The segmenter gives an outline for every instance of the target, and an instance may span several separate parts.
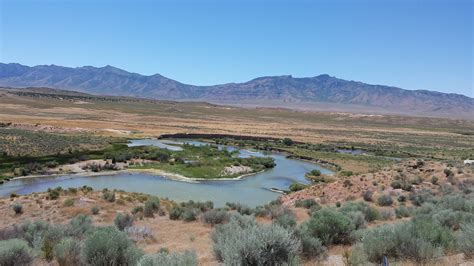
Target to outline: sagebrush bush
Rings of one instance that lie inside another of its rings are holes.
[[[427,219],[415,219],[408,222],[393,224],[388,224],[369,229],[362,235],[362,245],[364,250],[367,255],[369,261],[376,263],[380,262],[385,255],[389,257],[404,259],[410,259],[419,262],[426,261],[443,255],[444,252],[453,248],[454,244],[454,238],[451,231]]]
[[[204,223],[210,224],[213,226],[217,224],[221,224],[228,221],[229,219],[229,215],[227,211],[223,210],[222,210],[212,209],[214,210],[210,210],[203,213],[202,218],[201,218]]]
[[[12,205],[12,209],[14,210],[15,214],[22,214],[23,212],[23,206],[19,203],[15,203],[13,204]]]
[[[358,211],[363,213],[366,221],[369,222],[380,219],[380,214],[378,209],[369,205],[368,203],[362,202],[349,201],[344,204],[339,210],[342,214],[347,214],[351,212],[356,212]]]
[[[82,238],[86,232],[92,229],[92,220],[88,216],[83,214],[79,214],[70,221],[70,226],[69,233],[70,235],[78,238]]]
[[[156,266],[160,265],[173,266],[198,266],[198,261],[197,256],[195,252],[187,251],[181,253],[172,253],[170,254],[166,252],[160,252],[156,254],[151,254],[143,256],[139,261],[137,265],[140,266]]]
[[[355,230],[366,228],[367,224],[364,214],[360,211],[352,211],[344,214],[351,220],[351,222],[355,228]]]
[[[295,227],[296,225],[296,216],[291,212],[289,213],[284,213],[273,219],[273,223],[281,226],[286,229],[291,229]]]
[[[182,214],[182,218],[183,220],[188,222],[197,220],[197,217],[200,211],[199,209],[193,208],[189,208],[189,207],[185,209]]]
[[[28,265],[32,262],[33,258],[31,249],[29,247],[27,242],[23,240],[17,239],[11,239],[7,240],[0,241],[0,265],[5,266]]]
[[[115,226],[121,231],[124,231],[124,229],[133,225],[133,222],[134,220],[132,216],[128,214],[118,213],[117,213],[115,218],[114,221]]]
[[[466,256],[470,258],[474,256],[474,222],[463,224],[462,223],[458,238],[458,244],[460,251],[462,251]]]
[[[53,260],[54,256],[54,247],[66,236],[67,232],[65,227],[61,225],[50,225],[46,231],[44,233],[41,238],[41,250],[43,258],[48,262]]]
[[[80,265],[81,257],[81,248],[80,243],[76,239],[70,238],[63,238],[54,248],[54,257],[60,266]]]
[[[156,213],[159,209],[160,205],[160,201],[158,197],[151,197],[144,203],[143,213],[145,217],[153,217],[155,212]]]
[[[311,236],[320,238],[324,245],[348,243],[350,234],[355,228],[347,216],[336,210],[329,208],[324,208],[312,214],[310,219],[306,221],[303,225],[304,233]]]
[[[91,208],[91,212],[94,216],[95,215],[99,214],[100,210],[98,206],[94,206]]]
[[[45,231],[49,228],[49,224],[44,221],[39,220],[37,221],[33,221],[35,222],[28,221],[20,225],[17,230],[18,230],[18,238],[22,238],[28,242],[30,246],[33,246],[35,238],[40,237],[44,234]]]
[[[106,265],[135,265],[144,253],[137,248],[124,232],[120,231],[114,227],[101,227],[96,229],[88,235],[84,241],[81,256],[86,264],[99,266]]]
[[[386,194],[381,195],[378,199],[377,202],[379,206],[391,206],[393,204],[393,200],[391,196]]]
[[[297,254],[300,246],[300,242],[293,233],[278,225],[262,225],[256,223],[254,217],[248,216],[242,217],[232,216],[229,224],[218,225],[213,233],[212,238],[214,243],[213,247],[217,259],[227,265],[280,265],[286,263],[293,263],[297,258]]]
[[[365,191],[364,191],[362,195],[363,195],[363,199],[366,201],[370,201],[368,202],[372,201],[373,191],[371,190],[367,190]]]
[[[169,214],[169,218],[172,220],[178,220],[182,218],[182,215],[184,211],[184,209],[179,206],[175,206],[170,210]]]
[[[306,235],[302,235],[300,236],[301,242],[301,251],[302,255],[308,258],[317,258],[321,257],[325,255],[327,251],[327,248],[325,247],[320,239],[312,236]]]
[[[63,204],[64,207],[69,207],[74,206],[74,199],[70,198],[69,198],[65,200]]]
[[[403,205],[399,206],[399,207],[395,209],[395,214],[397,218],[410,217],[410,211],[406,206]]]
[[[383,221],[392,220],[394,218],[395,214],[394,210],[392,208],[386,209],[388,208],[383,208],[379,211],[381,216],[381,217]]]
[[[295,201],[295,207],[300,208],[304,208],[309,209],[314,206],[319,204],[313,199],[300,199]]]
[[[115,196],[115,192],[111,191],[113,192],[106,190],[104,190],[102,195],[103,199],[109,202],[115,202],[116,198]]]

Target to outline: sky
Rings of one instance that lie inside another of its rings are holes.
[[[374,84],[390,85],[408,89],[424,89],[463,94],[474,98],[473,75],[473,24],[474,0],[438,0],[428,1],[406,0],[313,0],[274,1],[256,0],[176,0],[172,1],[110,0],[42,0],[0,0],[0,62],[7,63],[15,62],[27,65],[53,64],[72,67],[90,65],[99,67],[109,65],[145,75],[160,74],[187,84],[209,85],[233,82],[244,82],[260,76],[289,75],[296,77],[310,77],[322,74]]]

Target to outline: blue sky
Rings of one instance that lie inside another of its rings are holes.
[[[69,66],[91,65],[96,66],[112,65],[130,71],[148,75],[158,73],[185,83],[201,85],[246,81],[261,76],[290,74],[296,77],[314,76],[325,73],[342,78],[376,84],[392,85],[408,89],[425,89],[464,94],[473,97],[473,0],[453,0],[438,1],[394,0],[379,1],[373,0],[270,1],[258,0],[157,1],[123,0],[111,1],[73,0],[51,1],[0,0],[0,62],[16,62],[27,65],[50,64]]]

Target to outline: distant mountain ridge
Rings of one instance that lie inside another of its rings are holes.
[[[72,90],[101,95],[135,96],[167,100],[200,101],[238,105],[288,107],[286,108],[308,109],[338,111],[357,111],[381,113],[390,113],[466,118],[474,117],[474,99],[463,95],[422,90],[406,90],[395,87],[379,85],[372,85],[360,82],[343,80],[325,74],[313,77],[303,78],[295,78],[291,76],[277,76],[261,77],[242,83],[232,83],[210,86],[199,86],[184,84],[158,74],[147,76],[129,72],[112,66],[98,67],[88,66],[73,68],[51,65],[42,65],[31,67],[15,63],[7,64],[0,63],[0,86],[19,87],[47,87]]]

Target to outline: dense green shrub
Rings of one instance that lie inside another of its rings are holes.
[[[6,240],[0,241],[0,265],[4,266],[27,265],[31,263],[33,259],[32,252],[28,245],[26,241],[18,239],[10,239]]]
[[[56,188],[57,189],[48,189],[48,194],[47,198],[50,200],[55,200],[59,198],[61,190],[60,190]]]
[[[391,206],[393,204],[393,200],[391,196],[386,194],[383,195],[382,195],[378,198],[377,202],[379,206]]]
[[[350,233],[354,230],[354,226],[351,222],[348,217],[336,210],[328,208],[324,208],[320,210],[315,212],[314,212],[310,219],[303,224],[303,230],[304,234],[311,236],[320,238],[324,245],[329,246],[327,245],[333,244],[348,243]]]
[[[295,207],[300,208],[304,208],[309,209],[314,206],[319,204],[313,199],[300,199],[295,201]]]
[[[199,213],[199,209],[193,208],[185,208],[182,214],[182,219],[187,222],[194,221],[196,220]]]
[[[81,248],[80,243],[76,240],[72,238],[63,238],[54,248],[54,256],[59,265],[61,266],[80,265],[81,257]]]
[[[175,206],[170,210],[169,214],[169,218],[172,220],[177,220],[181,219],[182,215],[184,211],[185,210],[181,207],[179,206]]]
[[[125,230],[124,229],[133,225],[133,221],[134,221],[133,217],[127,213],[128,214],[118,213],[117,213],[115,218],[114,221],[115,226],[121,231]]]
[[[294,192],[302,190],[308,187],[309,186],[299,183],[293,183],[289,186],[289,190],[292,192]]]
[[[229,219],[229,215],[227,211],[223,210],[222,210],[212,209],[214,210],[210,210],[203,213],[202,217],[202,221],[205,223],[210,224],[213,226],[217,224],[221,224],[228,221]]]
[[[290,146],[294,144],[294,141],[292,139],[288,138],[285,138],[282,140],[283,144],[284,144],[288,146]]]
[[[279,265],[293,262],[297,259],[297,255],[300,245],[300,241],[295,237],[293,233],[278,225],[265,225],[257,224],[252,216],[239,217],[236,215],[232,216],[229,224],[218,225],[213,233],[212,238],[214,243],[213,247],[217,259],[227,265]]]
[[[99,214],[100,210],[98,206],[94,206],[91,208],[91,212],[94,216],[95,215]]]
[[[12,205],[12,209],[14,210],[15,214],[19,214],[23,213],[23,206],[19,203],[15,203],[13,204]]]
[[[138,266],[159,266],[163,265],[170,266],[198,266],[198,261],[197,257],[196,252],[186,251],[183,253],[173,253],[169,254],[166,252],[160,252],[156,254],[151,254],[143,256],[138,262]]]
[[[120,231],[114,227],[101,227],[96,229],[88,235],[84,241],[82,252],[83,261],[90,265],[135,265],[138,260],[143,254],[142,250],[137,249],[131,240],[127,236],[125,233]]]
[[[315,170],[311,170],[311,171],[305,174],[308,176],[321,176],[321,171],[317,169],[313,169]]]
[[[462,223],[458,238],[458,243],[460,251],[462,251],[465,255],[469,257],[473,257],[474,255],[474,222],[463,224]]]

